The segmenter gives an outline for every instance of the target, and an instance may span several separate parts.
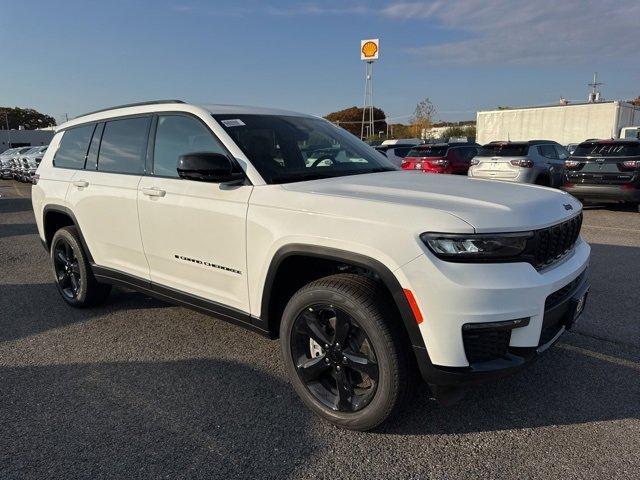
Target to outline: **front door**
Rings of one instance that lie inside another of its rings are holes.
[[[150,164],[151,175],[142,178],[138,186],[138,208],[142,240],[153,283],[249,313],[246,262],[246,218],[249,198],[253,187],[249,185],[228,185],[180,179],[177,172],[178,158],[183,154],[199,152],[229,153],[201,120],[186,114],[171,113],[156,115],[152,129]]]

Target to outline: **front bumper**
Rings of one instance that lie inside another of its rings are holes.
[[[443,386],[459,386],[508,375],[524,367],[558,338],[548,336],[549,328],[570,328],[573,318],[569,310],[576,302],[575,297],[584,295],[589,289],[588,267],[590,247],[580,238],[571,252],[557,263],[541,271],[536,271],[531,265],[524,263],[486,264],[458,264],[442,261],[426,253],[396,271],[402,285],[413,292],[424,320],[419,326],[426,348],[414,347],[417,360],[424,378],[429,384]],[[463,334],[465,324],[481,325],[496,322],[507,322],[523,319],[522,326],[511,329],[505,345],[506,351],[498,357],[485,361],[468,360],[469,346]],[[556,298],[561,293],[561,302],[550,306],[548,299]]]
[[[561,189],[580,199],[595,200],[608,200],[619,201],[640,202],[640,184],[611,185],[577,184],[565,185]]]

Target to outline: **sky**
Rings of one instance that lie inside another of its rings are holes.
[[[365,66],[359,57],[360,39],[380,38],[380,59],[375,63],[373,77],[374,103],[398,122],[406,122],[418,101],[428,96],[436,107],[436,120],[474,120],[476,111],[504,106],[556,104],[561,96],[573,101],[586,101],[593,72],[597,70],[605,99],[628,99],[640,96],[640,27],[640,0],[551,0],[519,1],[497,0],[438,0],[419,2],[343,1],[191,1],[187,0],[125,1],[78,1],[0,0],[0,106],[31,107],[55,117],[59,122],[92,110],[119,104],[156,99],[176,98],[195,103],[245,104],[288,109],[319,115],[363,103]]]

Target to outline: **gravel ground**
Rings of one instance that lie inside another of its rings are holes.
[[[404,410],[378,431],[362,434],[337,429],[324,423],[307,411],[289,387],[280,361],[278,344],[219,320],[118,288],[105,305],[88,311],[67,308],[54,287],[46,255],[38,239],[31,207],[29,186],[5,180],[0,182],[0,474],[2,480],[30,478],[398,478],[639,478],[640,472],[640,213],[609,207],[591,207],[586,210],[583,234],[593,246],[592,294],[580,324],[528,370],[517,376],[476,388],[454,407],[442,407],[428,399],[426,387],[420,386]]]

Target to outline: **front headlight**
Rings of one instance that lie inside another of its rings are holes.
[[[533,232],[527,232],[496,234],[453,234],[428,232],[421,235],[420,237],[427,247],[439,258],[452,261],[474,261],[507,259],[517,257],[525,251],[529,239],[533,237]]]

